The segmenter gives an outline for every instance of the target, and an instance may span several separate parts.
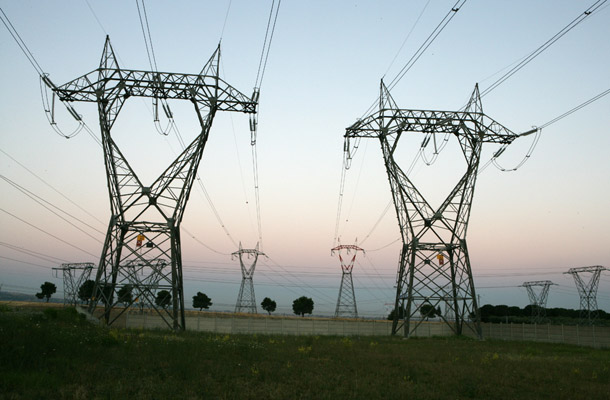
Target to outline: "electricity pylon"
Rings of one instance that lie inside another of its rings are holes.
[[[161,272],[158,287],[169,288],[173,302],[169,308],[155,308],[167,325],[174,330],[185,330],[183,279],[181,248],[180,225],[216,111],[230,111],[255,114],[257,104],[257,91],[250,99],[224,81],[219,76],[220,46],[216,49],[199,74],[164,73],[120,68],[107,36],[99,68],[89,73],[57,87],[45,76],[43,80],[63,102],[77,101],[97,103],[111,208],[111,216],[96,277],[95,295],[88,306],[91,313],[101,300],[104,305],[103,318],[111,325],[128,307],[111,312],[118,303],[115,293],[118,288],[136,283],[130,264],[141,262],[148,267],[141,270],[157,275],[156,262],[161,259],[171,260]],[[111,129],[126,100],[134,96],[162,99],[175,99],[188,100],[193,104],[201,129],[200,133],[152,184],[144,185],[131,167],[111,135]],[[155,304],[153,290],[145,290],[141,293],[149,304]]]
[[[257,313],[257,308],[253,283],[253,277],[259,255],[265,256],[265,254],[258,250],[259,246],[258,242],[255,249],[243,249],[240,241],[238,251],[232,253],[232,258],[239,257],[242,275],[242,279],[238,296],[235,309],[235,313]],[[244,262],[244,254],[248,254],[248,259],[254,258],[248,267]]]
[[[339,259],[341,264],[342,274],[341,283],[335,313],[335,318],[342,317],[358,318],[358,314],[354,286],[353,287],[352,271],[358,250],[363,252],[365,250],[355,245],[340,245],[331,249],[331,255],[338,251]],[[341,250],[346,250],[348,255],[353,249],[354,253],[352,258],[347,261],[344,260],[341,254]]]
[[[596,298],[601,272],[609,269],[599,265],[597,266],[593,266],[574,268],[572,268],[563,274],[571,274],[575,281],[578,291],[580,299],[580,317],[581,321],[592,324],[598,315],[598,308]],[[581,276],[583,273],[592,273],[588,283],[585,283]]]
[[[89,279],[91,273],[94,267],[94,263],[63,263],[59,267],[51,268],[55,277],[59,277],[60,272],[63,278],[64,292],[64,305],[69,305],[76,306],[78,303],[78,291],[82,284]]]
[[[532,321],[535,323],[542,323],[546,315],[545,311],[549,290],[551,285],[557,285],[547,279],[546,281],[536,281],[524,282],[521,286],[526,288],[532,309]],[[533,287],[541,287],[540,292],[537,294]]]
[[[404,336],[408,338],[423,321],[418,316],[422,304],[429,304],[436,308],[443,302],[448,303],[456,321],[450,321],[444,316],[440,316],[456,335],[462,334],[464,324],[477,336],[481,337],[480,319],[466,240],[466,235],[482,147],[483,143],[510,144],[519,136],[531,133],[536,130],[517,135],[483,113],[477,84],[464,111],[442,111],[399,109],[382,80],[379,110],[361,119],[346,129],[345,138],[346,161],[351,160],[352,148],[356,147],[349,141],[364,138],[375,138],[379,140],[389,181],[402,241],[398,272],[395,310],[405,308],[404,319],[399,322],[399,312],[395,313],[392,329],[393,335],[404,327]],[[394,153],[403,134],[425,133],[423,147],[432,138],[436,141],[436,135],[451,135],[457,138],[467,165],[466,170],[456,185],[439,207],[434,209],[417,189],[411,180],[394,159]]]

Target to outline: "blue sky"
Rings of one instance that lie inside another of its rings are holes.
[[[290,312],[291,300],[304,294],[314,299],[317,313],[333,313],[341,276],[338,258],[332,256],[345,128],[361,117],[378,95],[380,77],[394,78],[455,1],[322,1],[294,2],[283,0],[261,92],[258,143],[263,249],[271,258],[260,260],[254,278],[257,298],[274,297],[280,312]],[[468,235],[473,272],[482,303],[527,305],[524,281],[548,279],[560,285],[551,289],[548,306],[578,308],[578,296],[571,276],[562,274],[573,266],[610,265],[610,226],[609,199],[610,97],[606,97],[542,131],[541,139],[530,160],[516,172],[503,173],[491,166],[478,177]],[[45,119],[37,74],[4,28],[0,36],[0,85],[0,174],[91,225],[78,231],[3,180],[0,207],[0,278],[3,289],[33,293],[45,279],[61,283],[49,270],[61,262],[97,261],[110,212],[101,149],[85,132],[67,141],[55,134]],[[455,110],[464,105],[477,82],[484,91],[505,69],[538,47],[589,7],[595,1],[469,1],[391,93],[400,108]],[[258,238],[247,115],[218,114],[198,173],[233,241],[228,238],[199,188],[194,187],[183,224],[186,299],[201,290],[211,296],[216,310],[232,310],[241,280],[239,264],[227,255],[237,250],[234,241],[253,248]],[[148,60],[135,2],[76,0],[60,2],[0,1],[1,6],[42,67],[58,85],[97,68],[105,36],[109,33],[121,67],[148,70]],[[482,100],[485,113],[517,133],[546,122],[610,87],[610,8],[606,5]],[[229,2],[145,2],[159,71],[198,73],[222,38],[222,75],[229,83],[248,95],[254,84],[271,1],[232,1],[225,24]],[[359,258],[353,273],[359,311],[367,316],[383,315],[395,296],[393,288],[400,244],[394,209],[383,215],[391,194],[376,141],[362,144],[347,175],[339,232],[344,244],[357,239],[368,252]],[[126,104],[112,133],[136,171],[146,179],[154,179],[181,149],[175,135],[161,136],[155,130],[149,101],[134,99]],[[420,162],[413,171],[413,179],[434,204],[455,184],[456,169],[462,167],[459,151],[450,145],[431,168]],[[189,104],[170,103],[185,139],[193,139],[198,127]],[[531,136],[514,143],[499,161],[508,167],[519,162],[531,144]],[[598,305],[610,312],[610,272],[600,280]],[[95,105],[75,104],[89,126],[98,133]],[[404,153],[405,163],[411,163],[421,139],[416,137]],[[68,131],[75,124],[65,112],[57,119]],[[44,254],[46,261],[15,250],[15,246]],[[38,230],[50,232],[71,246]]]

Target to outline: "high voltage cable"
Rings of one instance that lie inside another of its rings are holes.
[[[1,208],[0,207],[0,211],[1,211],[9,215],[31,227],[32,227],[52,237],[61,242],[81,251],[93,257],[97,258],[97,256],[77,246],[62,239],[57,236],[52,234],[33,224],[28,222],[9,212]]]
[[[109,35],[108,34],[106,30],[102,24],[94,10],[90,4],[88,0],[85,0],[86,3],[89,9],[93,15],[98,24],[102,30],[105,34],[105,35]]]
[[[275,16],[273,19],[273,24],[271,28],[271,32],[269,32],[271,22],[274,12],[275,0],[273,0],[271,7],[268,21],[262,50],[255,82],[255,88],[260,88],[264,75],[267,63],[272,40],[273,38],[279,10],[281,4],[281,0],[278,0],[277,8],[275,8]]]
[[[586,10],[543,44],[536,49],[515,66],[512,68],[505,74],[489,86],[488,88],[481,92],[480,97],[483,97],[500,85],[543,52],[571,30],[596,11],[608,0],[598,0]]]
[[[76,217],[67,212],[44,199],[30,191],[13,181],[3,175],[0,174],[0,178],[1,178],[12,186],[43,207],[72,226],[91,238],[100,243],[101,241],[67,219],[50,208],[48,206],[52,207],[70,217],[103,235],[105,235],[105,232],[100,231]]]
[[[4,151],[5,150],[0,149],[0,151],[32,175],[45,185],[57,193],[72,204],[77,207],[88,215],[97,220],[99,223],[104,224],[104,223],[92,214],[72,200],[68,197],[39,176],[21,163],[9,154]]]
[[[16,42],[28,60],[32,65],[38,74],[42,76],[44,72],[27,46],[18,33],[1,7],[0,8],[0,12],[2,15],[0,18],[9,32]]]
[[[397,84],[414,65],[455,16],[459,10],[463,7],[467,0],[458,0],[451,8],[435,28],[398,73],[390,82],[387,86],[388,90],[394,88]],[[363,115],[363,117],[369,114],[378,104],[379,96],[367,110]]]
[[[564,113],[552,119],[536,128],[536,136],[523,160],[516,166],[510,169],[505,168],[499,165],[497,161],[498,156],[506,149],[506,145],[501,147],[490,160],[485,163],[479,170],[478,174],[482,173],[492,162],[499,170],[506,172],[515,171],[519,168],[529,159],[540,138],[542,129],[547,127],[555,123],[577,111],[596,101],[610,93],[610,89],[607,89],[590,99],[584,102]]]
[[[227,22],[231,6],[232,2],[232,0],[229,0],[229,2],[225,16],[225,17],[222,28],[220,37],[220,41],[222,41],[222,40]]]
[[[25,248],[7,243],[3,242],[0,242],[0,246],[2,246],[21,253],[49,262],[56,263],[65,263],[69,262],[69,261],[52,256],[38,252]]]
[[[610,89],[607,89],[599,94],[564,113],[543,124],[539,126],[539,130],[545,128],[552,124],[553,124],[586,106],[605,96],[610,93]]]
[[[415,29],[424,13],[431,1],[432,0],[428,0],[420,13],[414,24],[403,41],[399,49],[384,74],[384,76],[388,73],[391,68],[411,35],[414,30]]]
[[[10,257],[0,256],[1,259],[3,259],[11,261],[18,262],[45,269],[46,270],[50,270],[54,267],[50,266],[45,266],[38,264],[36,264],[20,260],[11,258]]]

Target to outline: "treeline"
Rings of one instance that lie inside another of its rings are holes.
[[[486,304],[480,308],[481,322],[500,323],[528,323],[532,322],[532,317],[536,312],[535,306],[529,305],[522,308],[516,306],[498,305],[494,305]],[[580,319],[581,314],[579,310],[560,308],[547,308],[541,311],[545,322],[561,324],[576,324]],[[597,310],[595,319],[601,321],[608,321],[610,324],[610,314],[602,310]]]

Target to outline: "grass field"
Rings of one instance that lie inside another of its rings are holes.
[[[610,399],[610,350],[552,344],[496,341],[478,341],[462,338],[402,339],[389,337],[371,338],[221,335],[190,332],[176,334],[164,331],[117,330],[90,325],[73,309],[15,310],[0,304],[0,399],[199,399],[399,399]]]

